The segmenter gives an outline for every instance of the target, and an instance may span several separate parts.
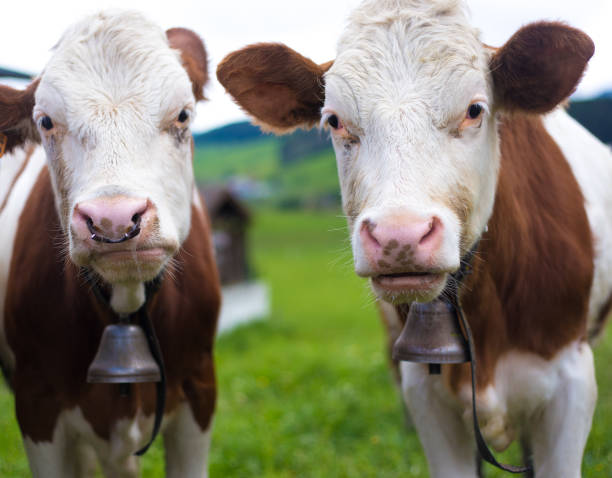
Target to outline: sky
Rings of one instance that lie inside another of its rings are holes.
[[[282,42],[320,64],[334,58],[336,44],[349,13],[362,0],[228,0],[171,0],[163,2],[154,2],[150,0],[101,0],[94,2],[79,0],[55,0],[46,2],[36,1],[5,2],[2,8],[3,21],[0,30],[0,66],[17,69],[30,73],[40,73],[50,55],[50,50],[70,24],[101,8],[139,9],[164,29],[180,26],[192,29],[202,37],[208,50],[211,81],[205,90],[209,101],[199,105],[193,130],[203,131],[234,121],[245,120],[246,116],[232,101],[218,82],[214,73],[217,65],[227,54],[248,44],[259,42]],[[612,0],[467,0],[473,24],[481,30],[483,42],[495,46],[502,45],[521,25],[541,19],[565,21],[589,34],[596,44],[596,52],[577,92],[577,97],[588,97],[612,88]]]

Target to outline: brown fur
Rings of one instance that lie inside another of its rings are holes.
[[[461,302],[473,332],[479,364],[478,383],[480,388],[492,382],[497,361],[510,350],[533,353],[545,359],[552,359],[560,349],[574,340],[585,339],[589,297],[593,275],[594,254],[589,223],[584,206],[584,199],[570,167],[556,143],[548,134],[538,117],[516,116],[504,118],[500,128],[502,160],[494,210],[474,261],[474,272],[465,282],[461,296]],[[469,366],[449,366],[451,385],[455,390],[469,379]]]
[[[496,94],[496,104],[508,110],[518,110],[536,113],[544,113],[549,111],[572,94],[582,76],[588,61],[594,53],[594,45],[591,39],[581,31],[560,23],[538,22],[525,26],[515,33],[508,42],[493,55],[490,63]]]
[[[66,262],[58,245],[64,242],[55,208],[49,174],[46,167],[37,180],[20,219],[11,265],[5,308],[5,322],[7,337],[16,358],[16,369],[12,371],[12,386],[15,392],[17,417],[23,434],[36,442],[50,440],[60,411],[79,406],[99,437],[108,439],[114,422],[120,418],[133,417],[139,407],[147,414],[155,413],[155,389],[153,384],[135,384],[129,397],[120,397],[118,385],[87,384],[85,380],[87,369],[95,354],[104,326],[115,320],[93,295],[88,284],[72,264]],[[215,404],[216,393],[213,360],[213,344],[220,298],[218,275],[213,259],[208,220],[193,207],[191,232],[176,258],[178,273],[164,279],[161,288],[150,305],[150,314],[160,341],[168,378],[168,396],[166,412],[170,412],[182,401],[187,400],[200,427],[204,430],[209,426]]]
[[[35,100],[34,96],[40,80],[36,79],[24,90],[18,90],[4,85],[0,85],[0,131],[7,136],[7,142],[5,153],[10,153],[13,149],[22,145],[28,140],[38,142],[39,138],[31,116]]]
[[[271,43],[262,43],[246,47],[227,56],[217,67],[217,77],[219,81],[234,98],[239,105],[256,118],[265,129],[281,134],[289,132],[298,127],[311,127],[317,124],[320,118],[320,112],[324,99],[324,88],[323,75],[331,66],[333,61],[318,65],[284,45]]]
[[[170,46],[181,51],[181,57],[184,67],[188,73],[192,84],[193,93],[197,101],[204,100],[203,88],[207,83],[209,78],[208,73],[208,64],[207,53],[202,40],[197,34],[190,30],[183,28],[170,28],[166,33]]]

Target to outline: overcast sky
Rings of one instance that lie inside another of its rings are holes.
[[[264,41],[283,42],[318,63],[334,58],[336,43],[348,14],[361,0],[230,0],[226,1],[186,0],[168,0],[164,2],[154,2],[150,0],[114,0],[91,2],[79,0],[53,0],[45,2],[17,1],[3,2],[0,32],[0,66],[36,73],[41,71],[50,55],[49,51],[69,24],[100,8],[113,7],[139,9],[164,28],[179,26],[190,28],[202,36],[209,52],[211,81],[206,91],[209,101],[199,106],[195,130],[205,130],[246,117],[231,101],[214,75],[217,63],[227,54],[247,44]],[[473,24],[481,29],[483,41],[491,45],[501,45],[523,24],[540,19],[563,20],[587,32],[595,41],[596,51],[578,92],[578,96],[590,96],[612,87],[612,0],[467,0],[471,12]]]

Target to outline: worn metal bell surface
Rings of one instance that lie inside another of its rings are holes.
[[[457,363],[469,362],[470,358],[468,345],[461,331],[456,313],[452,305],[439,299],[437,299],[429,303],[412,303],[408,315],[405,325],[393,347],[392,355],[394,360],[434,364]]]
[[[152,355],[144,333],[140,326],[129,324],[107,325],[104,330],[97,353],[88,370],[87,383],[124,383],[157,382],[161,381],[161,376],[159,367]]]

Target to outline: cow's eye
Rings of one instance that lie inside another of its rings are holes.
[[[332,128],[336,130],[341,128],[341,123],[337,115],[333,114],[331,115],[330,115],[327,121],[331,128]]]
[[[50,117],[48,116],[43,116],[40,121],[41,127],[48,131],[52,129],[53,129],[54,126],[52,121]]]
[[[179,123],[184,123],[188,120],[189,116],[189,112],[186,110],[184,109],[180,111],[180,112],[177,119]]]
[[[467,113],[467,117],[470,119],[474,120],[478,118],[482,113],[484,110],[482,104],[478,103],[474,103],[469,106]]]

